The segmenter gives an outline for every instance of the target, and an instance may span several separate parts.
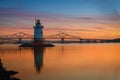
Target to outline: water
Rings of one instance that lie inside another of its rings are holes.
[[[14,76],[23,80],[120,80],[120,44],[116,43],[111,43],[109,44],[63,44],[65,45],[59,44],[61,45],[57,44],[55,47],[47,48],[22,48],[16,47],[19,45],[0,45],[0,58],[1,58],[3,63],[7,70],[12,70],[17,71],[20,73]]]

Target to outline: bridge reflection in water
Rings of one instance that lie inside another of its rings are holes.
[[[44,50],[45,48],[40,47],[42,48],[36,47],[34,47],[34,61],[37,72],[40,72],[42,67],[43,67],[43,58]]]

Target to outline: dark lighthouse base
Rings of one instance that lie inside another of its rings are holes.
[[[20,47],[54,47],[54,45],[49,43],[45,43],[41,41],[34,41],[36,42],[29,43],[25,43],[19,46]]]
[[[20,47],[54,47],[54,45],[52,44],[47,44],[35,45],[29,43],[25,43],[19,46]]]

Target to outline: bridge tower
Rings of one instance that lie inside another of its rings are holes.
[[[38,46],[44,44],[43,35],[43,26],[41,24],[39,19],[37,20],[35,20],[34,33],[34,40],[33,44],[37,46],[38,44]]]

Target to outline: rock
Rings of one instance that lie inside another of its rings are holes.
[[[18,73],[19,72],[13,71],[8,71],[6,72],[10,75],[14,75]]]
[[[18,73],[19,72],[13,71],[8,71],[4,68],[2,63],[1,60],[0,58],[0,80],[21,80],[17,78],[12,77],[14,78],[11,77],[14,75]]]

